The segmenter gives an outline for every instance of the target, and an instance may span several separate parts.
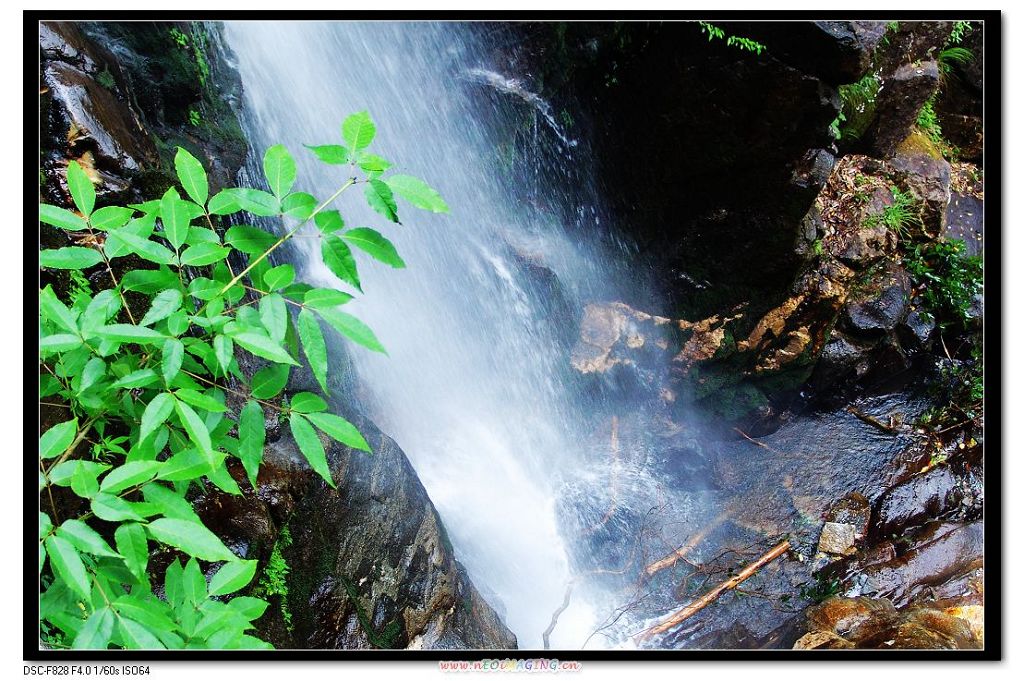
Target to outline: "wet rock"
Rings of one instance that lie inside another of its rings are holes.
[[[744,23],[742,35],[753,37],[769,45],[773,54],[802,70],[816,75],[832,85],[836,86],[857,81],[866,73],[870,65],[871,56],[886,30],[885,22],[875,21],[816,21],[812,22],[768,22]]]
[[[830,247],[830,252],[835,254],[843,263],[855,269],[863,270],[895,251],[896,238],[890,229],[879,220],[873,218],[881,214],[885,208],[893,203],[891,192],[887,189],[878,188],[874,191],[859,220],[851,224],[836,234]]]
[[[471,583],[463,567],[456,561],[445,528],[406,457],[399,447],[363,418],[356,421],[373,449],[373,454],[351,450],[332,441],[327,456],[337,489],[332,489],[312,473],[289,435],[267,444],[256,490],[247,487],[242,470],[231,471],[246,490],[242,497],[216,493],[197,499],[197,508],[206,523],[232,546],[246,547],[243,555],[267,559],[284,526],[289,528],[293,542],[282,552],[289,566],[286,606],[293,615],[291,627],[281,621],[281,610],[272,608],[259,622],[260,632],[280,647],[313,648],[515,648],[515,638]]]
[[[939,70],[936,61],[903,63],[891,76],[884,79],[884,85],[879,92],[876,101],[876,120],[870,134],[874,153],[882,158],[892,155],[900,143],[910,134],[921,108],[937,89],[939,80]]]
[[[964,241],[966,254],[973,256],[982,253],[984,246],[984,201],[972,195],[952,192],[947,211],[946,226],[942,236],[948,239],[959,239]]]
[[[935,529],[933,534],[902,555],[890,561],[870,566],[850,578],[851,587],[847,590],[847,594],[889,598],[898,606],[903,607],[916,595],[931,586],[938,585],[956,576],[976,568],[983,564],[984,556],[983,544],[984,524],[980,520],[964,525],[941,525]]]
[[[936,329],[936,324],[932,315],[921,310],[913,310],[908,314],[906,319],[899,325],[898,331],[901,342],[906,348],[925,350],[929,349]]]
[[[984,499],[984,484],[981,467],[962,461],[958,461],[947,465],[936,467],[925,473],[913,477],[890,489],[879,499],[873,532],[878,536],[889,537],[934,519],[951,520],[973,519],[981,515]]]
[[[863,338],[876,338],[895,329],[897,325],[905,319],[909,307],[911,284],[906,273],[901,267],[889,264],[881,274],[872,277],[870,286],[848,302],[844,308],[843,319],[844,329],[855,336]]]
[[[950,165],[931,141],[919,130],[915,130],[906,139],[901,142],[889,164],[894,172],[897,182],[922,202],[921,218],[925,234],[933,237],[941,233],[947,224],[947,210],[950,199],[951,170]]]
[[[857,536],[862,537],[867,534],[871,513],[870,502],[865,496],[857,492],[851,492],[833,504],[826,515],[826,522],[846,524],[852,525]]]
[[[888,599],[835,597],[807,610],[808,633],[794,644],[794,649],[878,648],[901,649],[972,649],[980,647],[981,643],[972,630],[968,620],[934,608],[918,607],[899,612]]]
[[[855,551],[855,544],[858,538],[857,528],[853,524],[830,522],[826,522],[823,527],[819,538],[818,549],[819,553],[836,555],[840,556],[849,554]]]
[[[633,309],[622,303],[591,303],[586,306],[580,324],[580,336],[571,353],[571,364],[580,374],[605,373],[617,365],[638,367],[645,364],[649,358],[667,358],[675,349],[679,342],[677,338],[678,328],[667,318],[653,315]]]

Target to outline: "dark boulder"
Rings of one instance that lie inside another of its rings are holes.
[[[845,306],[842,319],[844,330],[859,338],[877,338],[895,329],[897,325],[905,319],[909,308],[911,285],[906,272],[898,266],[890,263],[879,275],[872,277],[870,287],[854,296]]]
[[[918,63],[904,63],[887,78],[876,99],[876,118],[870,133],[873,152],[883,158],[892,155],[898,146],[910,133],[916,122],[920,109],[935,92],[939,81],[939,69],[935,60]]]
[[[947,209],[945,228],[942,235],[948,239],[959,239],[965,242],[965,253],[972,256],[980,254],[984,248],[984,201],[975,195],[952,192]]]

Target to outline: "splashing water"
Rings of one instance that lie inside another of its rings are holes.
[[[578,155],[585,152],[557,123],[548,103],[480,55],[493,54],[495,37],[467,24],[242,22],[228,24],[226,34],[244,84],[246,130],[255,149],[284,142],[298,159],[301,188],[324,198],[346,179],[342,168],[334,176],[301,145],[340,143],[340,121],[349,113],[367,109],[379,127],[373,151],[398,164],[395,171],[422,177],[437,189],[451,207],[450,216],[404,211],[402,226],[391,225],[363,205],[362,196],[344,196],[339,206],[348,226],[373,226],[390,237],[409,267],[395,271],[368,259],[358,260],[365,293],[347,307],[375,330],[390,356],[378,356],[356,347],[350,351],[374,421],[403,447],[445,522],[459,558],[476,584],[517,635],[522,648],[537,648],[572,579],[574,533],[563,530],[559,512],[586,469],[583,443],[591,438],[588,399],[567,365],[567,346],[575,336],[578,315],[584,301],[622,299],[619,274],[606,253],[611,237],[602,231],[600,206]],[[579,647],[606,613],[599,610],[600,590],[579,588],[551,636],[552,647]],[[316,240],[300,240],[297,260],[308,282],[339,285],[314,252]],[[531,157],[528,174],[519,164],[503,170],[499,150]],[[527,129],[534,123],[525,143],[506,144],[502,132]],[[604,485],[603,474],[590,471],[596,487]],[[577,503],[603,504],[579,493]]]

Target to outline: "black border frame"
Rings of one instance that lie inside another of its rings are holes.
[[[522,650],[304,650],[65,651],[38,649],[39,607],[36,551],[31,548],[38,529],[37,478],[26,464],[23,471],[23,584],[24,590],[23,661],[63,665],[97,661],[116,664],[143,661],[327,661],[420,661],[540,658],[588,661],[744,661],[765,660],[848,661],[852,660],[921,661],[1001,661],[1003,649],[1003,506],[1002,295],[1003,286],[1002,67],[1003,58],[1001,10],[926,10],[773,10],[620,10],[608,11],[556,10],[531,11],[515,10],[460,11],[444,10],[362,11],[133,10],[129,11],[23,10],[24,123],[23,168],[34,168],[38,178],[40,124],[38,101],[39,73],[38,23],[45,20],[96,21],[337,20],[422,21],[645,21],[720,20],[785,21],[827,19],[892,20],[972,20],[985,22],[983,116],[985,132],[984,161],[987,188],[986,231],[984,344],[986,440],[983,445],[986,466],[985,543],[986,565],[985,649],[979,650],[818,650],[764,649]],[[38,382],[28,348],[38,347],[37,325],[38,301],[38,250],[32,251],[26,238],[24,249],[24,339],[26,370],[24,376],[25,411],[24,448],[27,461],[38,456],[28,434],[38,431]],[[35,182],[24,182],[24,234],[38,234],[38,219],[28,207],[39,202]]]

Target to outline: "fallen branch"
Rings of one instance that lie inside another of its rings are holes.
[[[645,576],[649,578],[658,572],[674,565],[679,561],[683,559],[713,531],[725,521],[731,514],[731,508],[726,508],[707,525],[694,534],[685,544],[666,556],[648,565],[644,571]]]
[[[862,421],[879,429],[887,433],[892,434],[896,432],[896,429],[861,411],[849,405],[846,409],[847,411]]]
[[[574,579],[568,584],[562,604],[553,612],[549,626],[543,633],[543,647],[545,650],[550,649],[550,643],[549,638],[556,626],[559,618],[569,605],[575,581]]]
[[[642,642],[654,636],[665,632],[677,626],[713,602],[724,592],[735,588],[765,566],[786,552],[791,547],[788,539],[781,542],[760,557],[737,574],[721,583],[682,609],[674,613],[658,624],[636,635],[637,642]]]

